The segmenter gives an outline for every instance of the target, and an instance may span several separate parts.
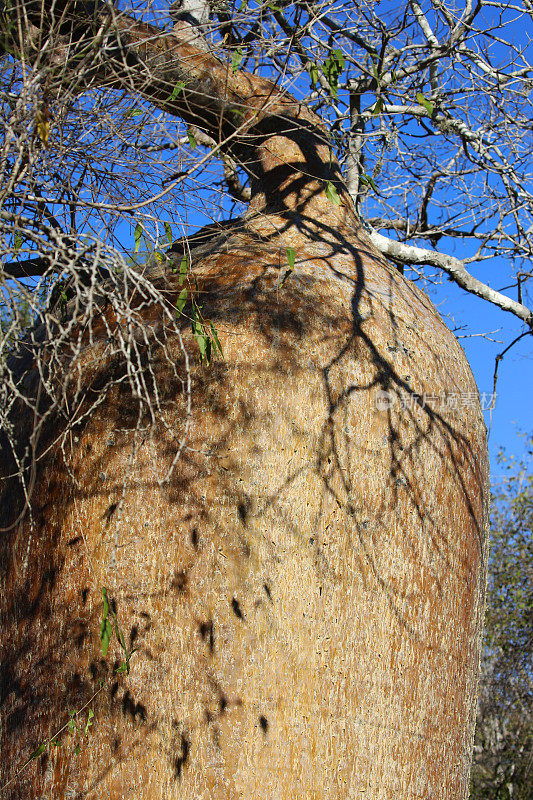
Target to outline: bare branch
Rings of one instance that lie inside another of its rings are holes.
[[[467,272],[462,261],[449,255],[432,251],[395,241],[383,236],[372,229],[368,229],[368,234],[372,244],[386,256],[405,265],[428,265],[437,267],[449,275],[461,288],[522,319],[533,330],[533,312],[522,304],[516,302],[488,286]]]

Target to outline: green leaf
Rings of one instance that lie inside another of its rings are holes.
[[[131,109],[127,112],[126,116],[128,117],[132,117],[139,116],[143,114],[143,109],[137,108],[139,109]]]
[[[330,55],[323,65],[323,72],[330,87],[330,92],[335,99],[337,98],[338,80],[340,75],[345,67],[345,59],[341,49],[330,50]]]
[[[341,200],[339,196],[338,192],[336,188],[331,181],[328,181],[326,186],[325,193],[327,198],[333,203],[337,205],[341,205]]]
[[[315,87],[318,81],[319,74],[319,70],[317,65],[315,64],[311,64],[308,69],[309,69],[309,73],[311,81],[313,87]]]
[[[284,275],[280,284],[280,288],[281,288],[285,285],[284,284],[292,272],[293,270],[290,268],[285,271]]]
[[[364,173],[360,175],[360,182],[364,185],[371,186],[376,193],[377,193],[377,188],[375,183],[373,177],[365,173]]]
[[[187,135],[191,149],[193,150],[197,147],[197,143],[195,138],[194,135],[190,129],[187,129]]]
[[[112,635],[112,627],[109,619],[103,620],[101,624],[100,636],[101,642],[101,648],[103,656],[106,657],[108,651],[109,645]]]
[[[183,283],[186,277],[188,269],[188,259],[187,255],[184,255],[181,261],[179,271],[179,286],[183,285]]]
[[[92,725],[93,723],[94,713],[92,709],[89,709],[87,722],[86,723],[84,731],[84,735],[87,735],[89,729]]]
[[[379,97],[374,105],[371,110],[372,115],[375,116],[379,115],[382,111],[384,106],[384,102],[382,98],[380,97]]]
[[[37,758],[45,751],[46,747],[46,742],[44,742],[30,755],[28,760],[32,760]]]
[[[110,641],[112,634],[112,627],[109,618],[109,605],[106,588],[102,588],[103,604],[103,609],[102,620],[100,630],[101,647],[103,656],[106,657],[108,650]],[[71,712],[71,717],[74,712]]]
[[[74,749],[74,751],[75,755],[79,755],[80,750],[80,746],[79,743],[77,743]]]
[[[286,252],[287,256],[287,260],[291,271],[294,267],[295,263],[295,250],[292,248],[287,248]]]
[[[188,291],[185,287],[180,293],[176,302],[176,310],[180,315],[186,303],[188,294]]]
[[[14,240],[14,253],[17,253],[20,249],[22,245],[23,241],[22,235],[18,231],[15,235]]]
[[[171,94],[169,95],[168,100],[175,100],[186,84],[182,81],[178,81],[175,85]]]
[[[332,51],[333,56],[336,60],[338,65],[339,71],[342,72],[345,68],[345,58],[341,50],[337,49]]]
[[[140,244],[141,239],[144,231],[143,226],[139,223],[137,223],[135,229],[134,233],[135,245],[134,252],[138,252]]]
[[[243,59],[243,52],[242,48],[238,48],[233,52],[231,61],[231,65],[233,74],[237,72],[241,63]]]
[[[173,241],[172,229],[170,223],[167,221],[164,222],[164,227],[166,235],[170,245],[172,245]]]
[[[195,336],[196,341],[200,351],[201,360],[206,360],[209,364],[209,359],[210,351],[209,344],[210,344],[209,340],[201,330],[196,329]]]
[[[432,116],[434,112],[434,106],[424,95],[424,94],[420,92],[416,94],[416,100],[427,110],[429,115]]]
[[[198,307],[193,299],[191,326],[193,334],[200,351],[201,360],[206,360],[207,364],[209,364],[211,355],[211,342],[209,338],[206,334],[203,326],[201,322]]]
[[[126,662],[122,662],[119,667],[116,668],[115,673],[118,674],[124,673],[129,674],[129,670],[128,666]]]
[[[218,349],[220,356],[223,357],[223,353],[222,348],[220,342],[218,338],[217,332],[214,326],[212,321],[210,321],[210,327],[213,339],[215,343],[215,350]]]
[[[127,649],[125,643],[124,636],[122,630],[118,624],[117,616],[113,613],[114,626],[116,635],[120,645],[123,651],[127,654]]]

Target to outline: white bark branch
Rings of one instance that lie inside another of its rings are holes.
[[[427,265],[437,267],[447,274],[463,289],[520,318],[533,330],[533,312],[525,306],[498,292],[470,274],[466,269],[463,261],[447,254],[441,253],[392,240],[380,234],[372,228],[367,228],[367,232],[373,245],[386,256],[405,265]]]

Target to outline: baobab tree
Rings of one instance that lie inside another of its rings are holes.
[[[225,4],[177,3],[165,19],[157,2],[124,11],[111,2],[4,2],[7,73],[2,221],[5,295],[2,431],[2,790],[5,797],[264,798],[464,798],[468,790],[486,559],[487,460],[485,430],[473,377],[459,345],[424,293],[397,266],[432,264],[461,285],[531,325],[531,310],[468,273],[464,261],[435,250],[436,241],[461,230],[428,216],[432,201],[445,208],[437,176],[423,194],[418,228],[394,219],[393,230],[428,239],[433,251],[381,236],[391,218],[362,220],[361,197],[377,180],[364,161],[382,114],[405,114],[457,139],[468,160],[450,159],[441,177],[461,179],[495,161],[493,147],[447,109],[440,68],[460,55],[482,73],[488,62],[467,47],[479,7],[459,15],[436,1],[432,9],[449,38],[412,1],[395,31],[407,37],[399,50],[377,15],[358,7],[360,27],[311,3],[240,8],[236,18]],[[217,178],[247,207],[243,214],[173,242],[169,202],[202,165],[219,156],[223,167]],[[510,202],[488,181],[482,191],[494,201],[489,217],[461,235],[479,242],[479,259],[512,235],[517,260],[530,255],[522,216],[529,214],[518,155],[512,171],[494,167]],[[391,111],[390,96],[414,76],[426,75],[411,107]],[[272,77],[307,74],[312,97],[295,97]],[[364,50],[359,79],[344,80],[346,41]],[[133,252],[125,254],[116,245],[125,218],[133,221]],[[346,143],[339,140],[343,111],[336,100],[343,86],[350,95]],[[332,32],[325,59],[316,58],[316,22]],[[182,144],[204,154],[191,165],[170,157]],[[181,117],[188,130],[169,139],[169,117]],[[22,311],[32,323],[20,337]],[[286,36],[280,50],[270,29]],[[512,85],[530,75],[520,67]],[[515,97],[518,132],[523,113]],[[522,293],[526,273],[515,278]]]

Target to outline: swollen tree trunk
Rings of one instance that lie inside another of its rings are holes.
[[[246,216],[191,243],[190,256],[203,300],[203,314],[215,322],[225,359],[210,366],[196,362],[194,340],[183,334],[192,359],[192,417],[185,448],[168,482],[164,482],[186,424],[186,396],[162,357],[151,364],[166,402],[166,426],[142,440],[136,428],[137,402],[118,384],[60,448],[61,423],[41,434],[42,455],[34,464],[32,512],[1,538],[1,768],[2,798],[190,799],[363,798],[370,800],[465,800],[468,790],[485,567],[487,468],[485,432],[474,381],[462,350],[425,295],[377,255],[360,226],[318,118],[267,80],[231,70],[198,44],[184,22],[163,39],[154,28],[119,17],[120,51],[128,53],[129,82],[154,104],[205,128],[252,176],[252,199]],[[72,372],[90,395],[118,376],[121,366],[106,360],[105,327],[97,321]],[[114,671],[124,657],[115,637],[106,658],[101,653],[102,587],[106,588],[128,648],[136,647],[128,673]],[[5,480],[1,502],[4,527],[21,512],[13,481]],[[28,757],[76,712],[81,733],[64,731],[20,772]],[[152,277],[174,301],[180,290],[177,272],[168,267]],[[160,337],[158,308],[144,309],[148,337]],[[103,51],[98,81],[116,86],[116,68],[107,70]],[[287,249],[295,251],[295,267],[287,278]],[[176,98],[168,99],[177,80],[186,84]],[[6,451],[3,457],[4,475],[13,470]],[[174,246],[174,265],[181,262],[180,245]]]

